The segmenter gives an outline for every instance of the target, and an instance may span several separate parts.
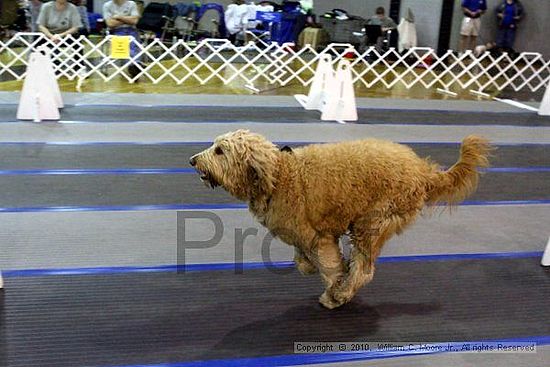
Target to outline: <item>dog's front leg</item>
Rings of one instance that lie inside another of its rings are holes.
[[[299,270],[301,274],[306,275],[317,273],[318,270],[316,266],[309,260],[301,249],[297,247],[295,247],[294,261],[296,265],[296,268]]]
[[[325,308],[332,309],[341,306],[341,302],[335,300],[332,296],[334,289],[340,285],[344,276],[345,266],[342,254],[335,238],[331,236],[324,236],[317,239],[310,252],[310,257],[312,261],[318,269],[325,284],[325,292],[320,296],[319,301]]]

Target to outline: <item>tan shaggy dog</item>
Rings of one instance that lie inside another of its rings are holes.
[[[445,172],[429,160],[419,158],[409,147],[387,141],[371,139],[331,144],[317,144],[295,149],[280,149],[262,136],[245,130],[238,130],[218,137],[210,148],[192,157],[189,161],[201,175],[202,180],[213,187],[221,186],[236,198],[248,202],[250,210],[257,220],[283,241],[295,247],[295,263],[300,272],[307,274],[319,271],[327,288],[318,300],[330,310],[349,302],[359,289],[373,278],[376,260],[385,242],[395,233],[399,234],[408,224],[412,223],[426,205],[441,203],[455,204],[463,200],[476,189],[478,178],[477,168],[489,165],[487,157],[491,147],[486,139],[474,136],[465,137],[461,148],[459,161]],[[348,232],[353,246],[349,263],[345,261],[339,247],[339,238]]]

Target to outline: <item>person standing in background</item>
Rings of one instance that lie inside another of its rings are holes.
[[[479,34],[481,27],[481,16],[486,12],[487,8],[486,0],[462,0],[462,7],[464,15],[461,28],[460,51],[463,52],[468,49],[472,50],[476,47]]]
[[[498,24],[496,47],[502,51],[514,53],[514,45],[518,22],[519,23],[524,15],[524,10],[520,0],[504,0],[496,9]]]

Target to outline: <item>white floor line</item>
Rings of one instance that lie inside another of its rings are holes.
[[[495,97],[494,96],[494,100],[510,105],[523,109],[530,110],[528,111],[538,112],[538,109],[534,107],[515,101],[508,99],[502,99]]]
[[[294,96],[297,101],[302,107],[302,108],[306,108],[307,100],[307,96],[300,94],[296,94],[298,95],[294,95]]]

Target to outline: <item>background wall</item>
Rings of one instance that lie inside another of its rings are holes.
[[[527,16],[518,31],[516,42],[516,50],[521,51],[541,52],[546,58],[550,58],[550,43],[547,39],[550,34],[550,0],[522,0]],[[418,46],[437,48],[439,37],[440,19],[443,0],[402,0],[400,18],[405,14],[406,10],[410,7],[416,18],[418,41]],[[389,13],[390,0],[341,0],[337,2],[332,0],[314,0],[316,14],[320,15],[334,8],[341,8],[347,10],[350,14],[368,18],[374,14],[376,7],[383,6]],[[503,0],[488,0],[488,11],[482,19],[481,39],[486,42],[496,40],[496,18],[494,14],[494,8]],[[458,50],[458,45],[460,25],[463,16],[460,6],[462,0],[455,0],[455,6],[453,17],[453,27],[449,48]],[[102,5],[107,0],[94,0],[94,10],[101,13]],[[181,2],[188,2],[192,0],[155,0],[153,1],[174,3]],[[211,1],[225,5],[230,4],[233,0],[213,0]],[[146,4],[152,0],[145,0]]]
[[[442,8],[442,0],[425,0],[421,1],[417,0],[401,0],[400,19],[406,16],[407,10],[409,7],[415,16],[415,22],[417,30],[418,47],[429,47],[437,49],[437,46],[439,38],[440,20]]]

